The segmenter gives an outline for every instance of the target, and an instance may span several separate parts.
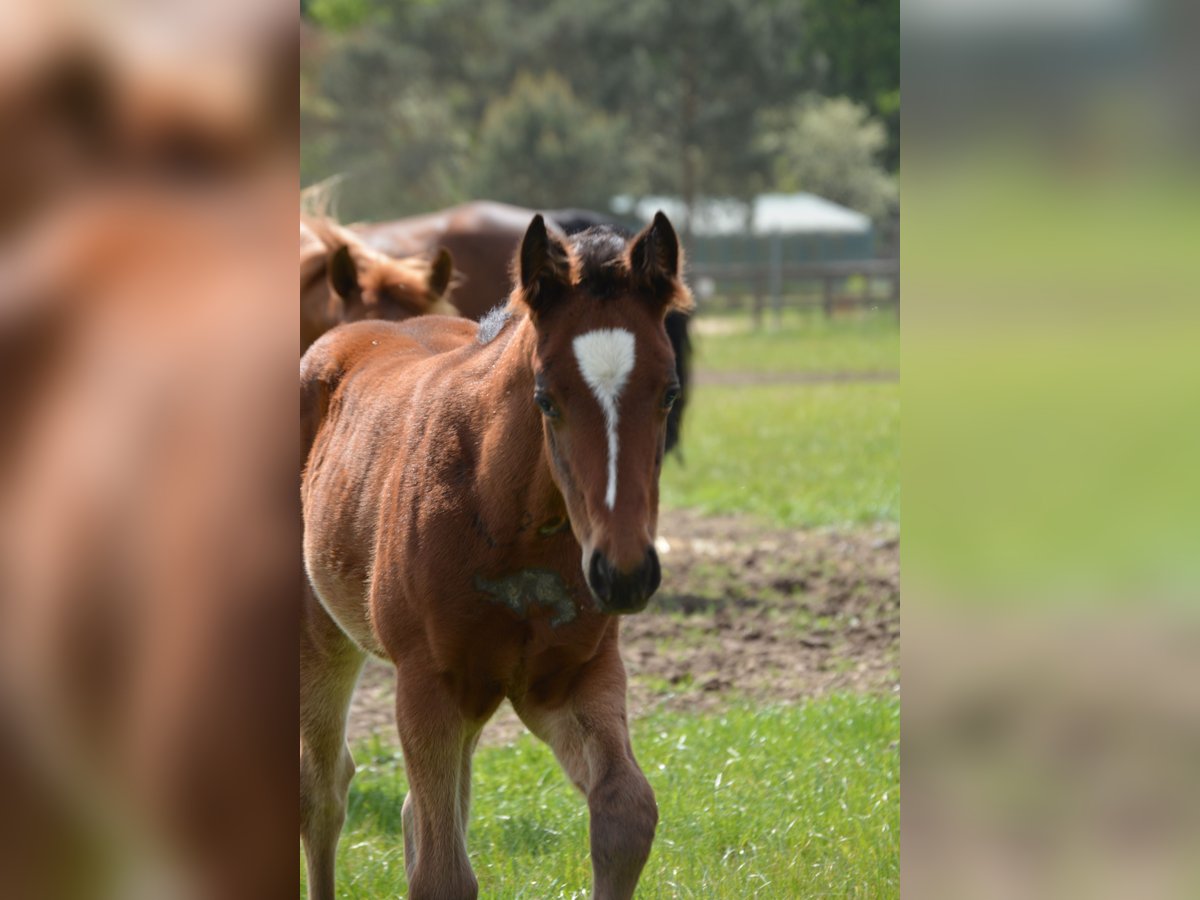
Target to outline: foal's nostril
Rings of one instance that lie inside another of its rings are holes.
[[[588,569],[588,585],[597,599],[603,602],[607,602],[610,596],[612,580],[611,575],[611,569],[606,558],[603,553],[597,551],[592,554]]]
[[[644,577],[645,598],[652,596],[661,584],[661,568],[658,555],[654,547],[650,546],[647,551],[643,569]]]

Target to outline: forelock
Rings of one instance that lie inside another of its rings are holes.
[[[626,257],[627,236],[617,229],[610,226],[595,226],[580,233],[572,238],[572,248],[576,264],[575,275],[578,287],[590,295],[602,299],[618,296],[630,288],[630,274]]]

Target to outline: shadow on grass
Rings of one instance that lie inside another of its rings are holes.
[[[548,827],[533,816],[504,816],[490,823],[476,822],[472,829],[473,843],[477,844],[485,840],[501,853],[513,856],[532,857],[561,853],[564,840],[563,832]]]
[[[371,831],[400,836],[402,829],[401,811],[405,794],[396,788],[376,785],[364,786],[356,786],[352,785],[348,802],[346,830],[370,827]]]
[[[471,831],[472,843],[486,843],[501,853],[514,856],[537,856],[557,852],[565,838],[562,832],[546,826],[543,818],[535,815],[501,816],[486,820],[477,814],[472,816]],[[402,838],[402,810],[405,794],[396,788],[378,785],[352,787],[348,803],[346,831],[365,830],[394,837],[399,842]]]

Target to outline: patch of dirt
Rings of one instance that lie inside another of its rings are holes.
[[[766,528],[744,517],[707,517],[688,511],[663,511],[658,530],[664,584],[645,612],[622,619],[622,651],[629,674],[629,712],[633,718],[655,709],[714,711],[734,699],[790,702],[835,691],[899,691],[899,528],[892,524],[847,531],[818,530],[788,531]],[[350,713],[351,742],[375,733],[394,743],[392,671],[382,663],[370,662],[360,682]],[[506,702],[484,731],[482,740],[489,745],[509,742],[525,729]]]
[[[704,336],[724,336],[747,333],[752,330],[752,324],[747,320],[733,317],[705,316],[701,315],[692,319],[690,326],[696,334]]]

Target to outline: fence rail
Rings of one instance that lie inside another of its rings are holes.
[[[731,263],[727,264],[699,263],[689,267],[689,279],[695,287],[703,280],[711,281],[718,293],[722,284],[737,284],[750,289],[753,297],[753,309],[756,325],[761,326],[768,299],[777,322],[781,317],[786,293],[784,286],[798,282],[816,282],[822,286],[817,300],[791,301],[794,306],[820,306],[828,317],[837,309],[867,306],[892,306],[899,316],[900,286],[899,260],[893,259],[844,260],[820,262],[786,263],[774,259],[765,264]],[[885,281],[889,289],[882,297],[872,292],[873,283]],[[861,279],[858,292],[849,291],[848,281],[854,278]]]

